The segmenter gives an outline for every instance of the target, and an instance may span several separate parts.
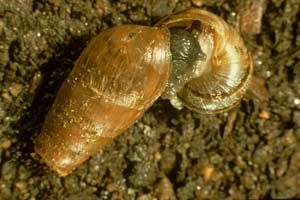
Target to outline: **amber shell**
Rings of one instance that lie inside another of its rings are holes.
[[[89,158],[93,154],[135,122],[153,103],[161,94],[164,89],[169,76],[171,57],[169,49],[169,32],[162,28],[131,25],[123,25],[106,30],[102,32],[91,41],[82,53],[76,62],[74,67],[68,78],[63,83],[49,112],[46,117],[40,134],[35,140],[35,151],[42,157],[45,162],[62,176],[69,174],[72,170]]]
[[[189,9],[177,13],[167,17],[158,22],[157,26],[171,28],[181,28],[191,31],[198,40],[203,52],[206,54],[206,60],[195,64],[195,69],[188,80],[181,80],[180,83],[184,83],[182,89],[178,91],[176,96],[172,96],[172,86],[167,88],[163,96],[168,99],[178,101],[176,104],[182,104],[186,107],[194,111],[201,113],[214,113],[226,111],[236,105],[242,98],[246,92],[250,84],[253,71],[253,66],[251,54],[247,49],[242,39],[236,30],[224,21],[223,19],[212,13],[201,9]]]

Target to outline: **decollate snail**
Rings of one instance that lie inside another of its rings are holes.
[[[71,73],[62,85],[53,104],[46,118],[40,134],[35,141],[35,151],[43,158],[45,162],[62,176],[66,175],[131,125],[153,104],[158,97],[169,99],[172,104],[179,109],[184,106],[197,112],[206,113],[212,113],[227,110],[239,102],[248,87],[252,73],[252,59],[243,42],[237,32],[216,15],[200,9],[191,9],[170,16],[162,20],[154,27],[134,25],[123,25],[103,31],[91,41],[77,60]]]

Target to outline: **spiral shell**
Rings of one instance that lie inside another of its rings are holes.
[[[47,115],[40,134],[35,141],[35,151],[42,157],[45,162],[62,176],[67,175],[90,156],[134,123],[154,102],[160,96],[167,98],[177,108],[186,107],[197,112],[213,113],[223,111],[230,108],[240,100],[248,87],[253,69],[251,57],[242,40],[236,32],[220,18],[213,14],[203,10],[190,9],[168,17],[159,22],[155,27],[150,27],[134,25],[125,25],[105,30],[93,39],[81,54],[68,78],[64,81],[50,110]]]
[[[212,113],[221,112],[229,109],[238,103],[245,93],[250,83],[253,69],[252,58],[245,46],[242,39],[235,30],[222,19],[214,14],[204,10],[196,9],[190,9],[170,16],[160,21],[157,25],[169,28],[179,28],[187,30],[192,33],[199,43],[204,54],[206,54],[206,58],[199,60],[192,65],[192,69],[187,71],[186,75],[170,74],[177,77],[175,81],[169,82],[167,87],[163,95],[163,98],[169,99],[174,106],[180,109],[184,106],[194,111],[201,113]]]

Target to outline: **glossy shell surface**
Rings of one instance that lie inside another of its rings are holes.
[[[86,160],[95,152],[135,122],[153,103],[161,94],[164,89],[169,76],[170,69],[169,34],[166,30],[155,27],[151,27],[131,25],[124,25],[103,31],[90,42],[78,59],[71,73],[61,86],[54,103],[52,107],[47,115],[40,134],[35,141],[35,150],[43,159],[46,163],[63,176],[68,174],[77,166]]]
[[[244,44],[243,40],[235,30],[222,19],[214,14],[204,10],[196,9],[190,9],[170,16],[160,21],[157,26],[172,28],[181,28],[190,31],[198,40],[202,50],[207,55],[205,59],[194,64],[194,69],[187,79],[180,80],[177,84],[182,84],[179,91],[173,91],[173,86],[169,84],[163,95],[164,98],[170,99],[171,103],[180,109],[182,105],[190,109],[200,113],[212,113],[221,112],[229,109],[239,102],[248,88],[251,80],[253,68],[252,58]]]
[[[249,86],[253,69],[251,56],[238,33],[221,18],[209,12],[198,9],[190,9],[167,17],[161,21],[154,27],[150,27],[135,25],[124,25],[108,29],[102,32],[91,41],[77,60],[73,69],[68,78],[64,81],[50,110],[47,115],[40,134],[35,141],[35,151],[42,157],[45,162],[62,176],[68,174],[106,144],[134,123],[154,102],[160,96],[167,99],[178,109],[184,106],[199,113],[213,113],[227,110],[239,102]],[[170,48],[170,39],[175,46],[183,41],[188,45],[196,41],[200,45],[183,46],[183,48],[194,47],[200,51],[189,51],[194,59],[183,66],[180,64],[176,67],[175,63],[181,63],[180,50],[172,56],[174,48]],[[179,40],[172,41],[170,34],[174,31]],[[185,33],[188,37],[182,37],[181,31]]]

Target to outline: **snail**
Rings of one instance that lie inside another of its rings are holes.
[[[153,27],[137,25],[123,25],[104,30],[91,41],[78,58],[72,71],[61,87],[52,106],[45,119],[41,132],[35,140],[35,150],[47,164],[62,176],[68,175],[79,165],[85,161],[93,154],[130,126],[160,97],[170,100],[171,104],[178,109],[185,107],[199,113],[213,113],[228,110],[239,102],[249,86],[253,69],[251,56],[237,32],[218,16],[205,10],[197,9],[189,9],[164,18]]]

